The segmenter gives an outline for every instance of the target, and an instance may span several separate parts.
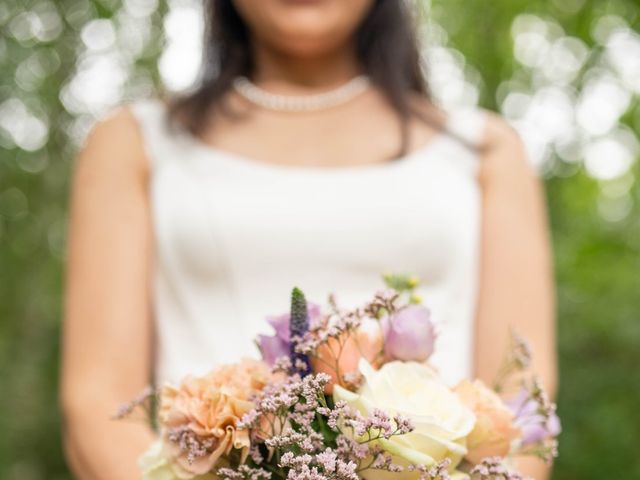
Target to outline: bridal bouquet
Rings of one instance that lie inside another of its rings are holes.
[[[435,346],[436,330],[428,310],[414,293],[416,283],[412,278],[386,277],[388,289],[375,295],[369,303],[355,310],[342,310],[332,298],[326,310],[307,302],[301,290],[293,289],[290,313],[268,319],[275,334],[257,338],[263,360],[245,359],[238,363],[220,366],[204,377],[189,377],[179,386],[165,386],[156,394],[151,391],[124,407],[118,416],[125,416],[138,406],[149,406],[148,400],[157,397],[157,416],[160,438],[140,460],[144,480],[207,479],[236,480],[374,480],[519,479],[523,477],[509,469],[511,457],[530,453],[550,460],[556,453],[556,437],[560,429],[554,408],[537,382],[524,375],[530,359],[525,343],[515,337],[497,383],[491,389],[480,381],[464,380],[450,389],[428,362]]]

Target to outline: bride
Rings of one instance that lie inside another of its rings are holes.
[[[541,189],[530,170],[520,137],[498,116],[485,110],[464,108],[443,112],[432,103],[423,76],[407,3],[399,0],[219,0],[206,2],[208,32],[203,75],[197,89],[182,97],[136,101],[117,109],[95,126],[79,156],[73,183],[61,389],[67,458],[78,479],[132,480],[138,477],[135,459],[151,443],[153,432],[144,426],[109,420],[119,403],[133,397],[152,382],[174,381],[256,352],[251,339],[264,328],[263,315],[284,312],[291,287],[297,285],[318,303],[335,289],[343,306],[356,305],[381,286],[381,273],[416,273],[423,281],[420,292],[440,327],[437,364],[448,383],[473,374],[490,383],[498,369],[512,327],[530,341],[536,361],[533,367],[552,393],[555,387],[556,369],[550,257]],[[532,462],[521,469],[538,479],[547,478],[545,467]]]

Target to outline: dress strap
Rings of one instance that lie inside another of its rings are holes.
[[[168,158],[172,156],[172,151],[175,146],[171,143],[172,135],[167,121],[166,108],[163,102],[158,99],[151,98],[149,99],[141,99],[131,102],[127,106],[137,122],[141,133],[144,146],[151,168],[156,167]]]
[[[484,141],[485,129],[487,118],[487,111],[478,107],[465,107],[458,107],[450,113],[451,117],[448,123],[449,129],[456,135],[468,143],[472,146],[477,147]]]

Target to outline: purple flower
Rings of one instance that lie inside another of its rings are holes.
[[[427,308],[421,305],[408,305],[390,316],[384,317],[381,321],[385,339],[384,343],[385,353],[389,358],[405,361],[425,361],[433,354],[436,335],[430,312]]]
[[[515,416],[515,425],[521,429],[522,433],[522,442],[523,446],[529,445],[542,442],[548,439],[557,437],[561,431],[561,426],[559,418],[553,409],[546,408],[538,401],[525,389],[519,393],[517,397],[506,403],[513,412]]]
[[[290,353],[290,313],[285,313],[277,316],[270,316],[266,318],[267,322],[273,327],[276,335],[258,335],[257,343],[263,358],[268,364],[273,365],[279,357],[288,357]],[[315,304],[309,303],[307,308],[311,323],[321,315],[320,307]]]

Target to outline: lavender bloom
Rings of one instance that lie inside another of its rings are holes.
[[[556,413],[553,405],[549,404],[545,397],[540,399],[534,394],[525,389],[519,393],[517,397],[507,403],[508,407],[511,409],[515,416],[515,423],[521,430],[523,435],[522,440],[522,445],[526,446],[541,442],[551,438],[557,437],[561,431],[560,421]]]
[[[285,357],[289,357],[291,345],[290,324],[291,314],[288,312],[280,315],[267,317],[267,321],[274,329],[276,335],[259,335],[257,341],[258,346],[265,362],[273,366],[279,358]],[[308,318],[312,324],[321,314],[320,307],[312,303],[307,303]]]
[[[308,356],[295,350],[297,345],[309,330],[309,317],[306,299],[302,291],[295,287],[292,292],[291,301],[291,315],[289,327],[290,335],[290,349],[289,353],[295,369],[303,376],[307,375],[311,373],[311,366]]]
[[[407,361],[425,361],[433,354],[436,335],[434,325],[431,319],[430,311],[422,305],[410,305],[386,317],[381,320],[385,339],[385,354],[392,359]]]

